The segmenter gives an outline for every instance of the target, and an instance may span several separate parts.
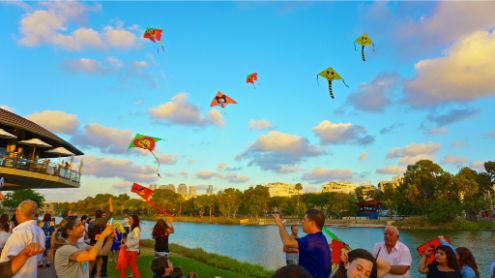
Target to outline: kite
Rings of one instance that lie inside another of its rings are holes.
[[[351,249],[348,244],[344,242],[333,233],[329,230],[327,228],[323,227],[323,231],[331,240],[330,247],[331,251],[332,263],[332,269],[336,269],[342,260],[340,258],[343,250],[347,252],[351,250]]]
[[[361,47],[362,61],[364,62],[365,60],[366,62],[364,49],[366,45],[367,46],[372,45],[373,47],[373,52],[374,50],[374,44],[371,38],[365,33],[364,33],[355,40],[354,45],[355,51],[356,49],[356,43],[357,43],[362,46]]]
[[[136,134],[134,138],[130,143],[128,147],[128,149],[135,147],[144,149],[150,151],[151,153],[154,157],[157,163],[157,174],[160,178],[160,162],[158,158],[153,151],[154,151],[155,146],[156,142],[162,140],[161,138],[153,137],[140,134]]]
[[[154,191],[148,188],[143,186],[136,183],[133,183],[131,190],[131,192],[133,192],[139,195],[147,204],[161,212],[163,214],[170,217],[175,218],[175,217],[171,215],[167,212],[161,208],[157,206],[150,200],[152,195]]]
[[[256,88],[254,82],[257,81],[258,77],[257,79],[257,73],[255,72],[256,73],[252,73],[248,75],[246,79],[246,83],[248,83],[253,84],[253,87]]]
[[[330,67],[325,70],[324,70],[317,75],[317,82],[318,80],[318,76],[321,76],[328,80],[330,97],[333,98],[334,98],[334,96],[332,86],[332,81],[335,80],[342,80],[345,86],[349,88],[349,87],[345,82],[345,80],[332,68]]]
[[[223,108],[225,108],[226,105],[231,104],[237,104],[237,102],[228,96],[219,91],[218,91],[216,95],[213,99],[210,105],[210,107],[213,107],[219,105]]]
[[[420,255],[421,258],[429,248],[434,248],[434,251],[439,246],[443,244],[439,238],[434,238],[436,239],[431,240],[424,244],[418,247],[417,250]],[[427,259],[427,264],[432,264],[435,259],[435,254],[433,251]],[[449,243],[452,242],[446,237],[444,237],[445,241]]]
[[[147,28],[144,34],[143,33],[143,37],[152,41],[153,43],[160,42],[160,45],[163,52],[164,50],[163,44],[161,39],[163,30],[161,29],[151,28]],[[158,53],[158,48],[157,51]]]

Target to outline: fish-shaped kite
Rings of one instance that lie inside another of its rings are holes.
[[[346,87],[350,87],[345,83],[345,81],[333,68],[329,67],[321,72],[317,75],[317,79],[318,81],[318,76],[322,76],[324,78],[328,80],[329,89],[330,97],[333,98],[334,98],[334,96],[332,86],[332,81],[335,80],[342,80],[342,81]]]

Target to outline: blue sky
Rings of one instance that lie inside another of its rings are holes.
[[[356,183],[386,180],[402,173],[408,164],[423,158],[433,159],[452,174],[465,165],[480,170],[481,162],[492,160],[495,143],[494,105],[495,71],[495,4],[491,2],[468,3],[452,2],[177,2],[19,2],[0,2],[0,33],[2,44],[0,55],[0,105],[47,127],[84,151],[84,176],[80,189],[66,190],[71,193],[61,197],[56,190],[42,190],[48,200],[72,200],[102,192],[119,193],[128,191],[132,182],[164,184],[184,183],[203,187],[212,183],[217,190],[231,186],[243,189],[256,184],[279,181],[291,183],[301,182],[307,192],[316,191],[327,181],[348,180]],[[164,138],[156,145],[161,162],[162,178],[156,178],[153,156],[125,148],[135,132]],[[333,81],[335,99],[330,99],[326,81],[320,78],[318,86],[316,74],[331,66],[343,77],[350,88],[345,87],[341,81]],[[354,51],[353,41],[362,33],[368,33],[375,43],[375,51],[370,46],[365,49],[367,61],[362,63],[360,51]],[[218,90],[239,102],[223,110],[208,106]],[[163,28],[163,50],[141,36],[147,27]],[[256,89],[245,83],[246,74],[258,72]]]

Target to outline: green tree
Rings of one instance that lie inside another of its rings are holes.
[[[31,200],[37,203],[38,207],[39,208],[45,200],[43,195],[34,191],[31,189],[25,189],[21,190],[15,190],[6,194],[2,203],[4,207],[9,208],[13,210],[15,210],[20,203],[25,200]]]
[[[441,224],[446,223],[453,222],[460,213],[460,207],[459,203],[455,200],[451,199],[439,199],[431,202],[431,203],[428,207],[427,213],[427,217],[430,223],[437,224]]]
[[[258,185],[255,188],[251,187],[243,192],[243,198],[242,202],[244,207],[247,209],[248,213],[253,214],[257,220],[260,214],[267,211],[270,198],[268,188],[264,186]]]
[[[224,217],[229,218],[231,217],[235,219],[242,199],[242,192],[237,189],[233,188],[228,188],[224,190],[217,193],[217,197],[218,207],[220,212]]]
[[[300,202],[300,194],[303,188],[301,183],[296,183],[295,188],[297,196],[297,201],[296,210],[299,210]]]

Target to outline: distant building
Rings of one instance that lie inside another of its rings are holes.
[[[56,216],[55,203],[51,203],[44,202],[39,209],[40,215],[42,216],[47,213],[51,214],[53,218],[54,217]]]
[[[270,197],[277,197],[275,196],[282,197],[290,197],[295,195],[298,193],[295,189],[295,185],[282,183],[280,182],[276,182],[274,183],[270,183],[264,186],[268,188],[268,189]]]
[[[329,192],[341,193],[348,194],[354,194],[357,187],[357,186],[349,182],[329,182],[323,185],[322,188],[322,193]]]
[[[193,186],[189,186],[189,196],[187,197],[192,198],[193,198],[197,196],[197,187]]]
[[[154,190],[156,190],[158,187],[158,185],[154,184],[150,184],[149,187],[149,189]]]
[[[186,185],[184,184],[179,184],[177,189],[177,193],[183,196],[183,197],[187,197],[188,190]]]
[[[359,186],[355,189],[356,197],[359,201],[370,201],[374,199],[375,193],[375,192],[377,189],[376,187],[370,184],[363,184]]]
[[[162,185],[158,188],[163,189],[165,189],[170,190],[174,192],[176,192],[175,186],[173,184],[170,184],[166,185]]]
[[[208,185],[207,189],[206,190],[206,194],[208,195],[212,195],[214,194],[213,190],[214,191],[213,185]]]
[[[403,183],[404,179],[403,177],[397,176],[398,177],[394,177],[391,181],[382,181],[378,183],[378,189],[383,192],[384,190],[385,192],[385,188],[389,187],[393,189],[396,189]]]

